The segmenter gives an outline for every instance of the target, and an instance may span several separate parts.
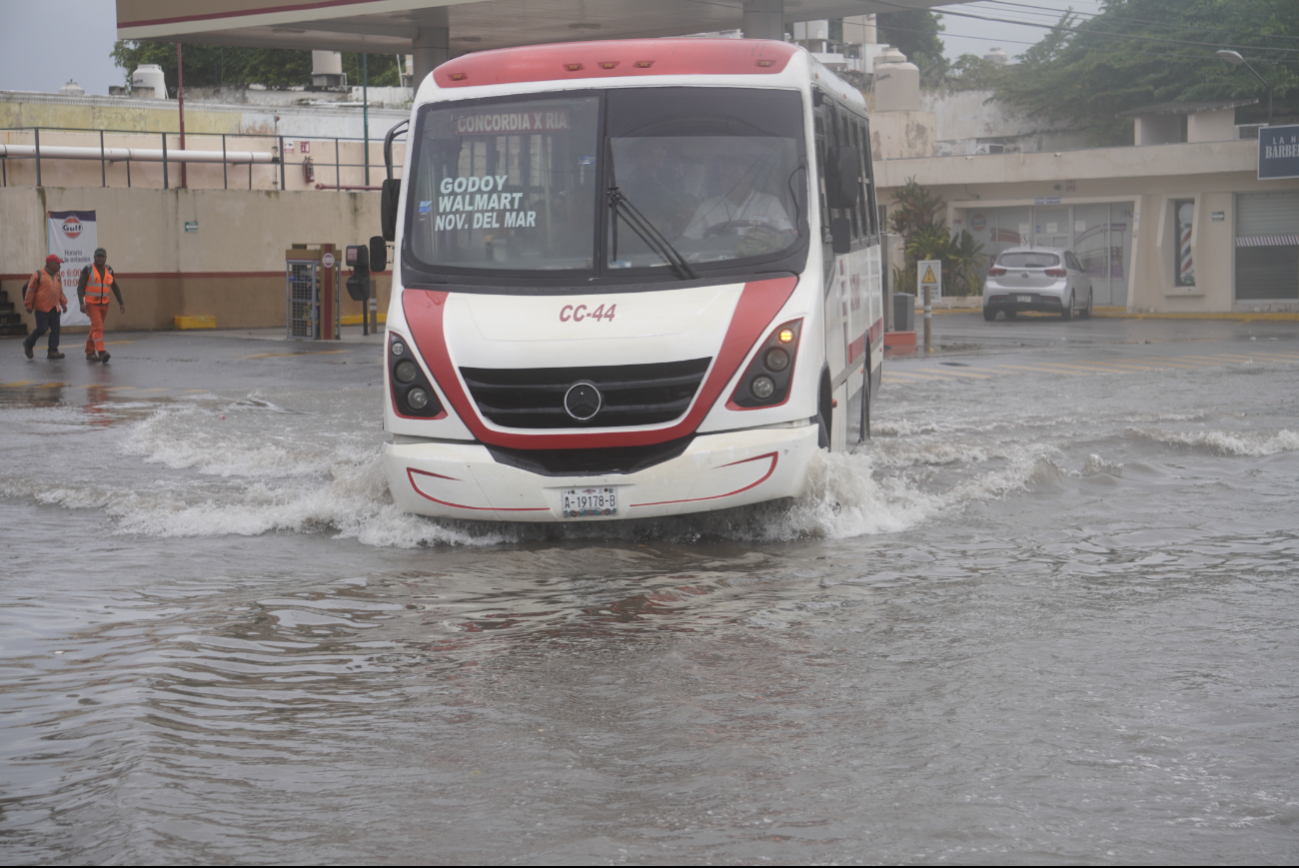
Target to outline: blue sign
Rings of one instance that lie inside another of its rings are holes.
[[[1299,125],[1261,127],[1259,130],[1258,179],[1278,179],[1299,178]]]

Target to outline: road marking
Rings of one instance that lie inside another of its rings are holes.
[[[1088,372],[1064,369],[1050,369],[1038,366],[1016,365],[1005,363],[995,366],[999,368],[1006,368],[1016,372],[1063,374],[1073,376],[1083,376],[1088,375]]]

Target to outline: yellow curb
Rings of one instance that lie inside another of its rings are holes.
[[[1115,313],[1094,311],[1094,316],[1106,318],[1119,318],[1139,320],[1148,319],[1193,320],[1215,320],[1245,323],[1260,321],[1287,322],[1299,322],[1299,312],[1259,312],[1255,313],[1239,312],[1199,313],[1192,312],[1178,313],[1130,313],[1121,310]]]
[[[1139,320],[1148,319],[1193,320],[1218,320],[1245,323],[1259,321],[1290,322],[1299,322],[1299,312],[1170,312],[1166,313],[1146,312],[1128,312],[1125,308],[1108,306],[1104,307],[1093,307],[1093,316],[1099,318],[1118,318]],[[948,309],[933,309],[932,314],[974,313],[981,312],[981,308],[952,308]],[[1060,317],[1058,313],[1021,312],[1020,316]],[[917,309],[917,319],[921,319],[921,310]]]
[[[340,323],[343,325],[359,325],[364,323],[363,315],[357,314],[355,315],[345,315],[340,317]],[[386,313],[377,313],[377,323],[381,324],[386,323]]]
[[[216,329],[216,316],[210,315],[178,316],[177,315],[174,320],[176,328],[181,330],[198,329]]]

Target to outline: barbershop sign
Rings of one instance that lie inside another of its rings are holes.
[[[1278,179],[1299,178],[1299,125],[1260,127],[1259,132],[1258,179]]]

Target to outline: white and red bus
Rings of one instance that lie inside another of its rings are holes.
[[[420,85],[408,127],[403,178],[384,185],[384,233],[394,244],[393,289],[386,322],[385,468],[394,501],[405,510],[430,516],[532,522],[637,518],[699,512],[798,496],[817,449],[847,450],[869,435],[870,403],[879,386],[883,348],[880,233],[871,166],[868,118],[861,94],[798,47],[769,40],[653,39],[535,46],[470,54],[441,65]]]

